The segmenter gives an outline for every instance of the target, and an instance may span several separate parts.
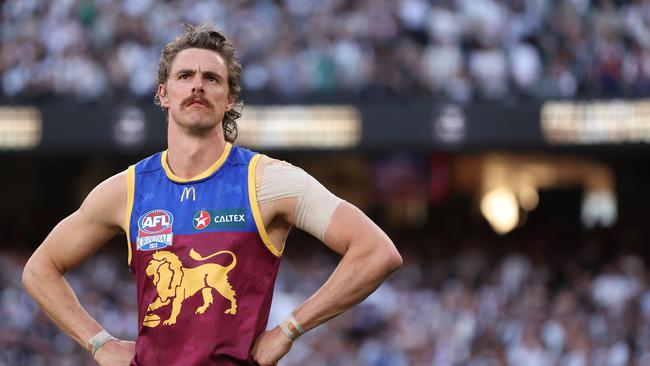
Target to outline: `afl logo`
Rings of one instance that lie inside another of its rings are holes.
[[[139,228],[142,234],[149,235],[162,233],[170,231],[173,221],[173,217],[170,212],[160,209],[156,209],[148,212],[141,216],[138,222]]]
[[[200,230],[205,228],[209,225],[211,221],[211,217],[209,213],[205,210],[201,210],[194,215],[193,221],[193,225],[195,229]]]

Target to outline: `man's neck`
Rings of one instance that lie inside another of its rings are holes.
[[[169,167],[176,176],[187,179],[193,178],[206,170],[216,162],[220,158],[224,151],[226,144],[221,125],[216,126],[214,130],[202,135],[191,134],[184,131],[175,123],[170,120],[168,131],[168,140],[167,163]]]

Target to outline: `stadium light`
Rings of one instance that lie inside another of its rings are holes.
[[[650,100],[627,101],[623,100],[582,102],[568,101],[551,101],[544,103],[541,109],[541,127],[544,138],[549,144],[582,145],[599,144],[650,143]]]
[[[238,141],[241,145],[259,148],[307,148],[330,149],[350,148],[358,145],[360,141],[362,123],[361,114],[356,107],[344,105],[337,105],[291,106],[247,106],[238,125],[239,134]]]
[[[483,195],[481,199],[480,206],[481,212],[495,231],[500,234],[505,234],[513,230],[517,225],[519,221],[519,206],[516,197],[512,191],[504,187],[500,187],[492,190]]]
[[[533,210],[538,206],[539,202],[539,195],[537,190],[535,187],[528,185],[521,185],[517,192],[517,196],[519,204],[523,209],[529,212]]]
[[[41,115],[38,109],[34,107],[24,107],[2,106],[0,109],[0,150],[28,150],[33,149],[40,143],[42,135],[42,120]]]

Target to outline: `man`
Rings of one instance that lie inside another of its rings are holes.
[[[64,331],[89,350],[100,365],[275,365],[290,349],[293,341],[303,333],[334,317],[367,297],[392,272],[401,266],[402,260],[390,239],[358,209],[334,196],[301,169],[233,145],[239,113],[233,109],[238,102],[241,67],[235,58],[235,46],[208,24],[196,27],[190,26],[163,49],[159,65],[156,101],[168,114],[168,150],[150,157],[101,183],[92,191],[78,210],[58,224],[26,264],[23,276],[24,286],[53,321]],[[138,339],[134,342],[114,339],[85,311],[63,276],[65,272],[81,263],[112,237],[122,231],[127,234],[129,266],[136,280],[138,296]],[[343,257],[327,282],[278,326],[265,332],[275,279],[285,240],[292,225],[319,238]]]

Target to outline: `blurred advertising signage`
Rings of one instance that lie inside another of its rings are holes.
[[[33,149],[40,143],[42,135],[42,119],[40,111],[34,107],[26,107],[0,106],[0,150],[28,150]]]
[[[145,140],[147,127],[145,115],[141,109],[135,106],[125,106],[120,109],[113,126],[113,135],[116,142],[123,147],[131,147],[141,145]]]
[[[434,112],[434,117],[432,121],[434,136],[438,141],[444,144],[451,145],[460,144],[465,140],[467,133],[467,123],[465,114],[461,108],[451,104],[442,106],[437,114]]]
[[[362,126],[361,113],[356,107],[344,105],[313,105],[311,106],[246,106],[238,125],[238,142],[245,146],[264,148],[306,148],[327,149],[350,148],[358,145],[361,138]]]
[[[601,144],[650,143],[650,100],[625,101],[621,100],[613,100],[609,101],[582,102],[568,101],[548,101],[541,107],[541,127],[543,136],[546,142],[550,144],[580,145]]]

